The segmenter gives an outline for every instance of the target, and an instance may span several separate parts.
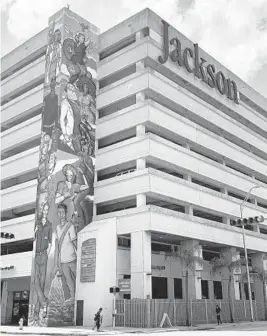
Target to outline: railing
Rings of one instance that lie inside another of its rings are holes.
[[[116,307],[117,311],[116,320],[116,326],[143,328],[155,328],[160,326],[164,313],[168,314],[172,326],[186,325],[186,303],[182,300],[165,300],[153,299],[149,300],[141,299],[134,299],[128,300],[116,300]],[[216,323],[216,313],[215,311],[217,303],[221,308],[221,316],[222,322],[230,322],[229,302],[222,300],[194,300],[189,302],[189,321],[190,325]],[[234,322],[245,321],[249,321],[250,317],[249,302],[240,300],[231,302],[233,316]],[[265,308],[263,302],[257,302],[253,300],[254,316],[256,320],[265,320]]]

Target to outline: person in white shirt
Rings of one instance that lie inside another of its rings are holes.
[[[57,213],[60,223],[56,229],[56,240],[55,263],[55,268],[53,274],[56,276],[62,275],[68,288],[70,295],[70,300],[74,300],[75,294],[76,273],[77,259],[77,238],[76,231],[73,224],[66,219],[67,209],[66,205],[59,203]]]
[[[60,121],[60,125],[62,133],[61,137],[60,135],[60,141],[61,139],[63,143],[67,144],[70,148],[74,149],[72,144],[72,140],[74,124],[74,117],[72,108],[68,100],[68,89],[66,88],[64,92],[63,91],[61,106]]]

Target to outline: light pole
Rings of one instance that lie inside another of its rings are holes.
[[[253,189],[260,188],[260,186],[256,185],[252,187],[251,187],[249,191],[247,193],[244,199],[240,205],[240,216],[242,228],[243,240],[244,249],[246,266],[247,277],[248,285],[248,289],[249,301],[251,317],[251,321],[254,321],[254,317],[252,301],[251,288],[250,281],[250,277],[249,270],[247,253],[246,242],[245,230],[243,220],[243,211],[245,202],[247,201]]]

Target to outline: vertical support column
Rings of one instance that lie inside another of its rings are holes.
[[[3,281],[2,293],[1,302],[1,324],[5,324],[6,322],[7,307],[8,295],[8,283],[7,281]]]
[[[202,297],[201,282],[201,272],[204,268],[196,262],[194,272],[192,272],[189,268],[188,271],[189,276],[188,281],[188,288],[189,300],[196,299],[201,299]],[[191,254],[198,256],[202,258],[202,248],[198,241],[193,239],[191,240],[182,241],[181,244],[182,249],[186,250]],[[186,270],[187,269],[183,268],[183,273],[184,280],[183,282],[184,292],[185,294],[186,281],[185,274]]]
[[[136,168],[137,170],[141,170],[146,168],[146,159],[144,158],[140,158],[136,160]]]
[[[226,216],[223,216],[223,224],[230,225],[230,217]],[[221,190],[221,191],[224,195],[228,195],[228,191],[226,187],[222,187]]]
[[[174,300],[174,279],[169,277],[168,277],[167,281],[168,295],[168,299]]]
[[[238,275],[240,270],[235,270],[232,275],[231,273],[232,279],[232,281],[230,291],[230,297],[236,300],[240,300],[240,293],[239,288]],[[221,249],[221,253],[222,257],[230,262],[240,259],[240,253],[233,247],[229,247]],[[229,272],[227,268],[222,271],[222,282],[223,298],[229,298],[228,293]]]
[[[191,216],[193,216],[193,206],[189,204],[190,205],[185,205],[185,214],[187,214]]]
[[[96,108],[96,93],[97,85],[96,76],[98,57],[98,45],[99,29],[65,7],[49,19],[47,50],[46,55],[41,137],[36,206],[35,237],[33,252],[33,260],[28,325],[42,326],[73,325],[76,287],[77,247],[77,233],[92,221],[93,208],[95,158],[95,133],[97,113]]]
[[[145,206],[146,204],[146,195],[144,194],[138,194],[136,197],[136,206],[138,207]]]
[[[263,301],[263,295],[265,294],[266,297],[267,289],[265,292],[263,287],[264,285],[261,279],[265,272],[267,272],[267,260],[266,262],[264,261],[265,255],[265,254],[260,252],[256,252],[256,253],[251,254],[251,257],[252,267],[255,271],[259,273],[260,277],[259,279],[255,278],[254,282],[255,286],[255,297],[256,301]],[[267,301],[267,296],[266,299]]]
[[[144,299],[152,297],[152,282],[151,271],[151,233],[144,231],[139,231],[131,233],[131,298],[140,298]]]
[[[209,299],[212,299],[213,301],[214,297],[214,287],[213,280],[209,280],[208,282],[209,288]]]
[[[146,131],[145,125],[137,125],[136,128],[136,136],[144,136]]]
[[[184,179],[190,182],[192,182],[192,176],[189,174],[184,174]]]

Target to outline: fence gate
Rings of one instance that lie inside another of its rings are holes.
[[[159,328],[161,322],[164,314],[167,314],[173,327],[174,326],[179,326],[186,325],[186,303],[184,300],[136,299],[125,299],[123,300],[116,300],[116,307],[117,311],[116,320],[116,326],[139,328]],[[188,302],[189,308],[189,324],[192,325],[216,323],[216,305],[218,304],[221,308],[221,317],[223,322],[230,322],[230,304],[233,314],[234,322],[249,321],[250,317],[249,302],[247,301],[238,300],[231,302],[220,300],[193,300]],[[256,302],[254,299],[253,303],[254,315],[256,320],[265,320],[265,309],[264,302]],[[166,323],[163,327],[168,326]]]

